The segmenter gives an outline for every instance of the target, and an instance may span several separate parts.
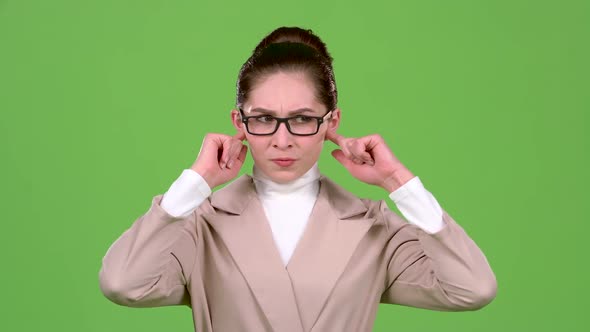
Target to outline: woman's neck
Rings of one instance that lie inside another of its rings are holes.
[[[298,178],[289,182],[283,183],[279,183],[274,181],[259,168],[254,163],[252,174],[257,193],[263,198],[278,198],[295,195],[309,195],[314,197],[318,194],[320,173],[317,161],[307,172]]]

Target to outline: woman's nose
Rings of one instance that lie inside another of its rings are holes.
[[[286,124],[287,123],[281,123],[278,128],[276,132],[272,135],[272,145],[277,148],[283,149],[292,146],[292,142],[293,136],[288,130]]]

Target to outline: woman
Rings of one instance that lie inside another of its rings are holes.
[[[195,163],[183,172],[166,193],[153,198],[150,209],[113,243],[104,257],[99,275],[101,291],[113,302],[132,307],[183,305],[192,307],[195,331],[371,331],[379,302],[446,311],[473,310],[483,307],[495,297],[496,280],[484,254],[411,172],[393,154],[379,135],[348,139],[337,133],[341,112],[337,105],[337,92],[330,56],[323,42],[311,30],[283,27],[274,31],[262,40],[240,71],[237,86],[237,107],[231,113],[232,122],[237,131],[236,135],[207,134]],[[329,139],[340,146],[331,154],[356,178],[366,183],[382,187],[408,220],[391,211],[384,202],[356,197],[319,172],[318,161],[324,141]],[[245,174],[235,180],[249,150],[243,141],[248,143],[254,163],[252,175]],[[213,188],[231,181],[226,187],[213,192]]]

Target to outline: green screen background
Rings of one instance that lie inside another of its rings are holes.
[[[239,69],[260,39],[279,25],[311,27],[326,42],[332,54],[342,110],[341,135],[357,137],[379,132],[399,159],[408,167],[485,252],[498,280],[498,297],[480,311],[451,313],[380,304],[373,331],[580,331],[588,329],[589,266],[587,236],[590,227],[587,213],[588,155],[590,2],[586,1],[326,1],[64,1],[0,1],[0,125],[2,194],[2,312],[0,331],[193,331],[189,307],[127,308],[110,303],[98,289],[98,273],[105,250],[150,206],[152,196],[162,193],[194,161],[206,132],[233,133],[229,115],[235,101],[235,83]],[[329,153],[337,146],[328,141],[320,162],[321,171],[361,197],[388,199],[385,191],[356,181]],[[240,172],[251,172],[251,157]]]

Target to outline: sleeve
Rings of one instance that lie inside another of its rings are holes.
[[[212,192],[210,187],[201,175],[191,169],[185,169],[176,181],[170,186],[169,190],[165,193],[160,206],[171,215],[176,217],[187,216],[201,204]]]
[[[405,220],[387,207],[384,201],[381,201],[380,211],[388,226],[388,242],[386,248],[387,267],[385,289],[379,302],[442,311],[463,311],[480,309],[492,301],[496,297],[497,285],[495,276],[484,254],[476,244],[446,211],[442,209],[442,218],[446,225],[440,231],[431,234]]]
[[[196,213],[188,212],[187,198],[180,194],[184,191],[185,196],[191,195],[183,184],[177,183],[172,185],[168,202],[175,214],[184,209],[178,216],[173,215],[162,206],[164,194],[153,197],[149,210],[141,216],[110,246],[102,260],[102,265],[99,272],[99,285],[102,292],[108,299],[117,304],[132,307],[152,307],[176,305],[186,305],[190,307],[190,296],[186,288],[196,257],[198,237],[195,224]],[[180,205],[181,209],[173,208]],[[198,204],[204,202],[205,197]]]
[[[438,202],[430,192],[426,190],[418,176],[416,176],[390,194],[389,197],[396,205],[404,217],[411,223],[416,225],[430,233],[435,233],[441,230],[445,225],[442,216],[442,209]]]

